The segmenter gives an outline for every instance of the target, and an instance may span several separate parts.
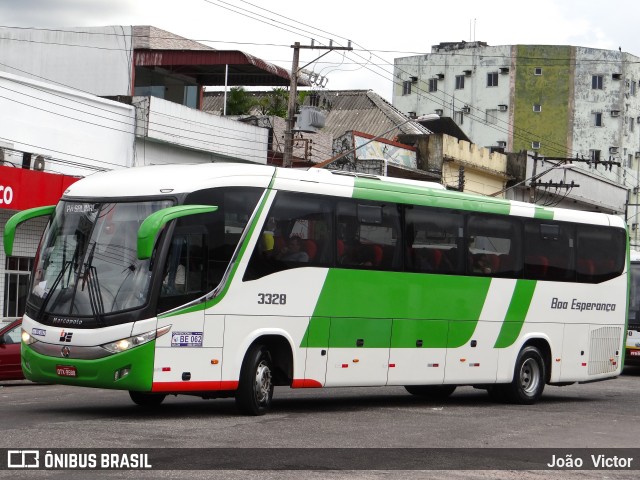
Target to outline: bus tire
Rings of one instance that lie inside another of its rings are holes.
[[[455,385],[413,385],[411,386],[404,386],[407,392],[413,395],[425,397],[436,400],[442,400],[447,398],[455,391],[456,387]]]
[[[263,415],[270,410],[272,402],[274,388],[272,362],[270,353],[266,347],[262,345],[255,345],[249,349],[246,355],[241,369],[239,385],[236,394],[236,404],[241,413],[248,415],[256,416]]]
[[[520,351],[516,363],[514,371],[514,377],[512,382],[503,386],[505,398],[510,402],[516,404],[530,405],[535,403],[542,395],[545,385],[546,373],[545,364],[541,352],[535,346],[527,346]]]
[[[151,408],[159,406],[163,402],[167,395],[161,394],[156,394],[144,392],[134,391],[129,391],[130,399],[137,405],[143,407]]]

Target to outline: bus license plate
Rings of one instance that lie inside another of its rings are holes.
[[[640,350],[631,350],[630,352],[630,356],[640,356]]]
[[[76,367],[72,366],[67,366],[57,365],[56,367],[56,371],[57,375],[67,377],[77,377],[77,371]]]

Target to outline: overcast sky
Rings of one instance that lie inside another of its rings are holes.
[[[493,45],[518,44],[551,44],[622,50],[640,57],[640,37],[638,25],[640,18],[640,2],[632,0],[538,0],[527,2],[520,0],[475,0],[398,2],[333,0],[306,2],[287,0],[121,0],[0,0],[0,22],[5,26],[54,28],[117,25],[151,25],[191,39],[198,40],[218,49],[239,49],[290,70],[293,50],[289,47],[296,41],[309,46],[312,37],[319,44],[346,45],[348,39],[353,42],[354,51],[346,55],[334,51],[306,68],[327,77],[326,89],[371,89],[391,100],[393,58],[430,53],[431,46],[441,42],[478,40]],[[302,50],[300,67],[326,52],[320,50]]]

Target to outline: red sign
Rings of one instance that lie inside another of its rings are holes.
[[[15,210],[25,210],[34,207],[52,205],[56,204],[68,186],[76,182],[79,178],[64,175],[47,173],[15,167],[0,166],[0,208]]]

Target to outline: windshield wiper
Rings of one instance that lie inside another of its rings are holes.
[[[56,289],[58,285],[61,281],[67,269],[73,262],[73,260],[64,262],[63,267],[55,279],[49,290],[46,292],[36,318],[41,318],[42,315],[48,303]]]
[[[85,285],[88,285],[89,302],[93,313],[97,320],[99,325],[105,326],[104,315],[104,305],[96,268],[92,264],[97,242],[94,242],[89,253],[87,260],[84,265],[84,270],[82,276],[82,290],[84,290]]]

